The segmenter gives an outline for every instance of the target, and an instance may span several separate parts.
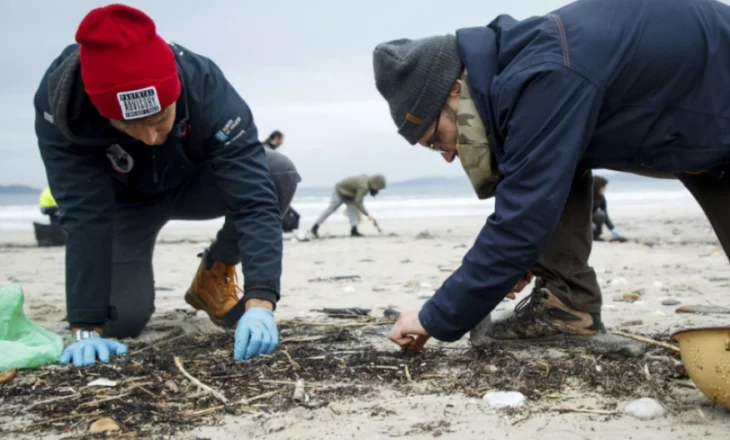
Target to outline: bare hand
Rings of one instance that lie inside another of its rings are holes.
[[[508,298],[513,300],[516,299],[516,293],[520,293],[526,286],[530,284],[534,276],[530,271],[527,271],[524,276],[507,295],[507,299]]]
[[[408,311],[401,313],[391,329],[389,339],[399,345],[402,349],[414,352],[419,352],[428,340],[430,336],[420,323],[418,311]]]

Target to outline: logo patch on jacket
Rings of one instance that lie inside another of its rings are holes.
[[[119,92],[117,95],[118,101],[122,111],[123,118],[127,120],[143,118],[160,112],[162,110],[156,88],[153,86],[142,89],[125,92]]]
[[[110,161],[114,170],[122,174],[126,174],[130,172],[134,165],[134,161],[131,155],[124,150],[119,144],[113,144],[106,150],[106,154]]]

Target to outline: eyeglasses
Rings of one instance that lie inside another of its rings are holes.
[[[438,139],[439,130],[438,131],[441,114],[439,114],[435,122],[434,130],[432,135],[428,142],[427,146],[430,150],[442,153],[447,152],[443,149],[436,146],[435,147],[435,143]]]

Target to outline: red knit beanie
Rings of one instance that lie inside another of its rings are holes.
[[[84,89],[101,115],[108,119],[127,120],[143,118],[157,113],[177,101],[181,88],[174,53],[167,43],[156,34],[156,27],[151,18],[141,11],[122,4],[114,4],[92,10],[82,21],[76,33],[76,40],[80,45],[80,63]]]

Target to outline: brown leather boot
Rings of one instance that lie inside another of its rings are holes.
[[[476,327],[471,333],[471,342],[473,346],[481,346],[495,340],[534,340],[558,338],[584,338],[596,335],[600,333],[605,333],[605,329],[601,321],[600,314],[583,312],[570,307],[545,288],[536,288],[532,293],[517,304],[513,314],[506,318],[498,321],[492,321],[489,316]]]
[[[185,301],[195,309],[205,311],[216,325],[221,326],[223,316],[240,301],[236,289],[243,291],[237,285],[237,277],[235,266],[227,265],[219,261],[212,261],[207,249],[198,257],[202,257],[201,263],[193,280],[190,288],[185,295]]]

